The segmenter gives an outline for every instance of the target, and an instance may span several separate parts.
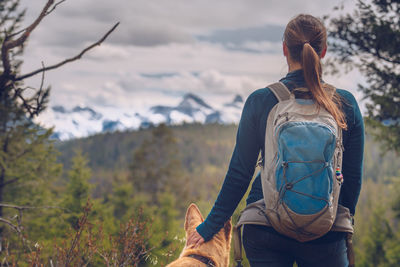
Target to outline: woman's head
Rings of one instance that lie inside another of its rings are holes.
[[[321,58],[324,56],[326,51],[327,37],[326,29],[323,24],[320,20],[310,15],[301,14],[296,17],[289,22],[286,27],[284,34],[284,42],[287,47],[290,54],[291,59],[295,62],[299,63],[303,63],[303,53],[304,48],[313,48],[317,55]]]
[[[322,69],[320,59],[325,56],[327,45],[327,36],[326,29],[320,20],[310,15],[301,14],[294,18],[287,25],[284,34],[284,50],[291,62],[301,66],[303,70],[306,84],[316,102],[330,112],[341,128],[346,129],[347,127],[344,115],[339,106],[338,95],[336,95],[332,98],[322,86],[321,81]]]

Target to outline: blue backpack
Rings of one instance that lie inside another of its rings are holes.
[[[262,186],[264,198],[248,205],[241,213],[238,221],[233,230],[233,236],[234,258],[238,267],[242,265],[242,251],[241,228],[243,224],[251,224],[271,226],[280,233],[302,242],[308,241],[319,238],[329,231],[347,232],[346,242],[349,266],[354,266],[354,253],[352,243],[353,221],[348,208],[338,204],[338,200],[343,177],[341,170],[343,152],[342,137],[342,131],[330,113],[309,99],[295,99],[294,94],[290,92],[284,84],[276,83],[267,87],[274,93],[279,102],[270,112],[267,121],[265,140],[265,158],[260,162]],[[335,92],[335,88],[325,83],[324,88],[332,97]],[[309,91],[305,88],[297,88],[296,91]]]
[[[315,239],[327,233],[331,228],[336,218],[340,189],[343,178],[341,171],[343,149],[342,142],[342,131],[331,114],[326,110],[318,105],[311,99],[296,99],[283,83],[277,83],[268,87],[280,101],[270,112],[268,117],[265,138],[265,156],[261,172],[262,185],[265,204],[265,213],[270,224],[279,232],[302,242]],[[335,87],[325,85],[325,89],[333,95]],[[300,88],[299,91],[309,91],[305,88]]]

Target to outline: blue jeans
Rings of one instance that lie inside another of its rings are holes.
[[[251,267],[292,267],[295,261],[299,267],[348,267],[347,251],[345,236],[337,240],[330,242],[322,242],[318,243],[312,242],[308,242],[302,243],[274,232],[264,226],[254,225],[244,225],[243,234],[243,243],[247,257],[250,263]]]

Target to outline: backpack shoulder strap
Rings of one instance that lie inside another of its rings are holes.
[[[288,88],[281,82],[276,82],[278,83],[274,83],[266,87],[268,88],[272,91],[277,98],[279,102],[280,102],[291,99],[290,98],[290,94],[291,94]]]

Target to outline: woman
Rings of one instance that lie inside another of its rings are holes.
[[[287,59],[289,73],[281,81],[292,91],[296,88],[305,87],[309,89],[311,93],[302,97],[312,99],[331,114],[343,131],[343,141],[344,147],[342,171],[344,179],[339,199],[339,203],[350,210],[350,214],[354,214],[361,187],[364,135],[363,119],[356,101],[352,94],[344,90],[337,89],[333,100],[323,90],[321,78],[322,71],[320,61],[325,55],[327,47],[327,36],[325,28],[320,20],[310,15],[299,15],[290,21],[285,29],[283,45],[283,53]],[[197,232],[188,238],[188,245],[196,246],[211,239],[223,226],[225,221],[230,218],[247,189],[254,172],[257,159],[260,149],[264,158],[264,153],[268,153],[268,147],[264,147],[264,140],[267,118],[270,110],[279,102],[268,87],[254,91],[248,98],[245,104],[238,130],[236,144],[224,183],[212,210],[204,222],[197,227]],[[308,266],[330,266],[339,267],[348,265],[346,254],[345,233],[341,232],[329,232],[320,238],[307,242],[302,243],[278,233],[271,227],[252,225],[245,225],[243,232],[243,242],[247,257],[252,266],[292,266],[295,261],[299,267]],[[253,183],[247,202],[249,204],[263,198],[260,174],[258,174]]]

